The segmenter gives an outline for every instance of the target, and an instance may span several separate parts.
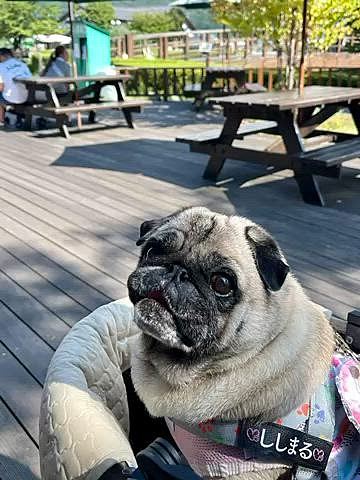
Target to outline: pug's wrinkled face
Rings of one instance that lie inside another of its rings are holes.
[[[135,307],[135,321],[144,334],[144,342],[149,351],[165,353],[187,361],[205,358],[217,352],[238,349],[241,330],[244,342],[248,341],[244,321],[252,307],[253,298],[266,303],[268,295],[280,289],[286,278],[288,268],[275,242],[264,230],[247,220],[218,214],[204,208],[196,207],[180,211],[158,221],[145,222],[141,227],[139,244],[143,247],[137,268],[128,279],[129,296]],[[266,334],[261,326],[261,335]]]

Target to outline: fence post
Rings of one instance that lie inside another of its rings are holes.
[[[184,59],[187,60],[189,59],[189,38],[187,34],[185,35],[184,52]]]
[[[259,68],[258,67],[257,76],[257,83],[258,83],[263,86],[264,84],[264,60],[262,60],[262,62]]]
[[[166,68],[165,67],[163,71],[164,75],[164,100],[167,101],[169,96],[169,82],[168,69]]]
[[[116,55],[117,57],[121,57],[123,52],[122,51],[122,39],[121,37],[117,37],[116,40]]]
[[[165,59],[167,58],[168,48],[168,39],[167,37],[163,37],[161,38],[162,48],[162,52],[161,58]]]
[[[307,67],[305,82],[307,86],[311,86],[312,84],[312,70],[310,66]]]
[[[133,34],[126,34],[125,37],[125,47],[128,57],[133,57],[134,51],[134,39]]]
[[[229,32],[225,32],[226,43],[225,46],[225,60],[227,64],[230,63],[230,34]]]
[[[273,89],[273,71],[271,70],[269,70],[268,83],[268,91],[272,91]]]

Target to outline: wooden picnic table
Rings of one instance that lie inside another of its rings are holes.
[[[244,69],[236,67],[208,67],[203,81],[199,83],[185,85],[184,92],[187,96],[195,96],[194,105],[198,111],[203,105],[206,99],[212,96],[221,96],[227,94],[225,93],[232,94],[237,93],[245,85],[246,77],[246,73]],[[222,85],[219,85],[219,80],[222,80]]]
[[[312,86],[305,88],[302,96],[296,91],[262,93],[237,95],[210,99],[210,103],[222,106],[225,119],[222,131],[212,135],[204,133],[204,138],[193,138],[189,137],[176,139],[190,144],[190,150],[211,155],[203,177],[215,180],[223,167],[226,158],[261,164],[270,165],[283,169],[292,169],[304,202],[323,206],[324,202],[315,175],[339,178],[343,162],[360,156],[360,89],[345,87],[334,87]],[[234,140],[260,131],[279,135],[285,147],[285,153],[273,150],[261,151],[233,146]],[[344,107],[349,109],[358,131],[356,135],[325,131],[317,129],[322,123]],[[334,144],[308,151],[305,148],[304,139],[325,134],[329,136]],[[254,128],[244,133],[240,124],[245,119],[263,120],[258,129]]]
[[[89,112],[89,123],[95,123],[96,110],[115,109],[122,110],[127,124],[131,128],[136,128],[132,118],[132,112],[136,111],[140,111],[141,107],[148,102],[135,100],[127,100],[124,85],[125,82],[132,77],[128,74],[118,74],[109,76],[101,75],[82,76],[72,77],[37,77],[17,78],[16,81],[25,85],[29,91],[27,103],[23,105],[16,106],[17,111],[21,110],[25,117],[25,128],[31,129],[32,119],[34,115],[45,117],[55,118],[58,127],[63,135],[67,138],[70,137],[67,125],[68,121],[68,115],[72,113]],[[101,101],[101,89],[106,86],[111,86],[115,87],[117,95],[117,100],[112,102],[105,102]],[[74,88],[69,88],[69,92],[64,94],[57,93],[56,86],[60,84],[68,84]],[[37,92],[43,92],[44,100],[39,101],[37,97]]]

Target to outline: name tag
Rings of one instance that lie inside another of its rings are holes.
[[[326,467],[332,448],[332,443],[306,433],[287,427],[278,425],[273,423],[257,424],[244,423],[238,437],[238,446],[245,449],[250,454],[260,458],[270,456],[277,459],[286,464],[293,464],[319,471],[324,471]]]

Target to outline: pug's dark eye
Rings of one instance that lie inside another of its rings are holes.
[[[210,284],[211,288],[215,293],[216,294],[220,296],[229,296],[232,292],[234,287],[233,284],[231,277],[226,274],[222,273],[216,273],[211,276]]]
[[[164,249],[162,245],[158,243],[152,242],[148,242],[144,248],[143,251],[143,257],[147,258],[150,256],[159,256],[165,254]]]

